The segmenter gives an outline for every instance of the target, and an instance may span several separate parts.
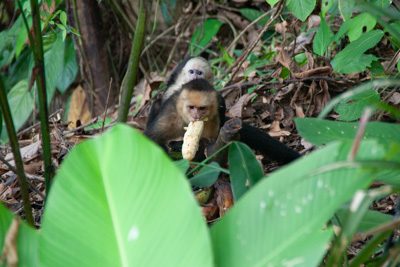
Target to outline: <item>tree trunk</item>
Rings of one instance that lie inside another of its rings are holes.
[[[99,115],[105,110],[107,101],[108,91],[111,90],[108,102],[108,106],[114,105],[117,99],[118,91],[114,81],[110,90],[109,88],[112,75],[112,71],[110,59],[107,50],[107,28],[103,28],[103,22],[101,16],[101,11],[97,0],[75,0],[76,8],[73,12],[76,18],[73,24],[80,34],[82,42],[78,42],[81,46],[79,60],[84,67],[83,70],[84,79],[87,83],[83,86],[89,97],[92,117]],[[69,6],[73,9],[73,0],[69,0]]]

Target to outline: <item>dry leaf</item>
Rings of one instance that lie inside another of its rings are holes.
[[[217,181],[216,186],[217,184],[217,204],[219,209],[219,213],[221,217],[222,216],[233,206],[234,202],[233,195],[230,183],[226,182]]]
[[[19,218],[14,218],[7,232],[5,237],[3,250],[1,259],[0,264],[8,263],[5,265],[10,266],[17,266],[18,264],[17,242],[18,233],[20,222]]]
[[[67,120],[71,122],[73,122],[67,127],[70,129],[76,128],[79,123],[82,125],[88,123],[91,117],[89,105],[89,100],[86,93],[85,92],[81,86],[79,85],[74,91],[71,98],[71,101],[68,113],[68,116]]]

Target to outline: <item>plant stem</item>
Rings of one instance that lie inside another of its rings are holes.
[[[34,222],[32,214],[31,204],[29,200],[29,192],[28,188],[27,179],[24,172],[24,167],[19,148],[19,146],[11,113],[7,100],[7,96],[5,88],[4,88],[1,76],[0,77],[0,104],[9,139],[13,154],[16,168],[16,174],[17,174],[25,213],[25,217],[27,221],[30,225],[34,226]]]
[[[151,4],[144,0],[140,0],[139,5],[139,15],[136,30],[135,32],[127,71],[123,80],[121,87],[121,93],[120,104],[117,121],[120,122],[126,122],[129,110],[131,97],[132,97],[133,87],[138,71],[139,62],[141,51],[141,47],[143,42],[144,36],[145,27],[148,13],[148,6]]]
[[[46,196],[49,191],[52,180],[55,172],[54,167],[52,164],[51,157],[50,134],[48,120],[49,115],[47,105],[47,97],[45,79],[44,58],[41,28],[40,21],[40,17],[39,8],[37,0],[30,0],[32,14],[35,45],[34,46],[33,57],[34,55],[35,66],[38,70],[38,74],[36,76],[36,84],[38,89],[39,101],[39,107],[41,124],[42,138],[42,142],[44,162],[45,171],[44,176],[45,176]]]

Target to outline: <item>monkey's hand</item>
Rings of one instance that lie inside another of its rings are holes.
[[[188,127],[183,139],[182,154],[183,158],[188,160],[189,161],[190,161],[194,158],[199,147],[199,142],[202,135],[203,130],[204,126],[204,121],[195,121],[189,123]]]

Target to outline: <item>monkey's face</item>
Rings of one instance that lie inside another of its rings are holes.
[[[198,66],[192,66],[192,67],[187,69],[186,72],[187,80],[190,81],[196,79],[204,78],[204,69]]]
[[[195,79],[199,79],[202,78],[207,80],[212,83],[213,77],[213,73],[211,67],[209,63],[203,59],[201,60],[198,58],[194,58],[190,60],[189,60],[185,66],[183,70],[184,75],[186,76],[185,81],[186,82],[188,82]]]
[[[209,113],[210,109],[208,106],[197,106],[193,105],[190,103],[188,103],[185,108],[186,108],[186,113],[187,111],[189,121],[194,121],[203,120],[207,117],[209,116],[210,112]]]

